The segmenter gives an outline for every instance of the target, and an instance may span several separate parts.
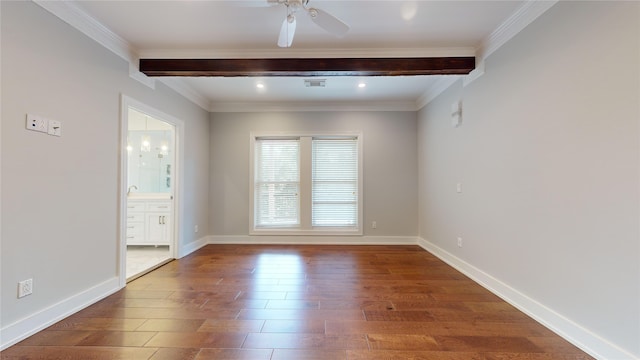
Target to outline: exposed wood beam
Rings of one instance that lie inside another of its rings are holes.
[[[140,71],[148,76],[186,76],[190,77],[207,76],[226,77],[243,76],[248,77],[293,76],[404,76],[427,75],[466,75],[475,68],[475,57],[428,57],[426,58],[280,58],[258,59],[140,59]]]

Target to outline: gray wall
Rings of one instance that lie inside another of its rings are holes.
[[[249,235],[250,180],[249,175],[249,140],[251,131],[338,131],[343,130],[362,131],[364,144],[364,236],[416,236],[418,232],[417,219],[417,121],[415,112],[327,112],[244,113],[211,113],[211,141],[210,225],[212,235]],[[377,229],[371,229],[371,221],[377,221]]]
[[[185,206],[183,245],[196,240],[192,227],[197,222],[205,235],[208,231],[208,150],[209,114],[161,84],[153,90],[130,78],[127,63],[32,2],[9,2],[1,1],[2,80],[1,169],[2,210],[1,307],[0,327],[5,327],[116,277],[119,246],[119,178],[120,97],[122,93],[185,122]],[[28,112],[63,122],[63,137],[56,137],[25,130],[25,117]],[[17,282],[28,278],[34,279],[34,294],[22,299],[16,297]]]
[[[588,330],[635,355],[640,357],[639,138],[639,42],[639,4],[632,2],[561,2],[488,58],[484,75],[464,88],[459,81],[419,113],[419,140],[420,236]],[[460,129],[450,126],[450,105],[459,99],[463,101],[464,120]],[[463,193],[456,193],[456,182],[462,182]],[[457,236],[463,237],[463,248],[457,248]]]

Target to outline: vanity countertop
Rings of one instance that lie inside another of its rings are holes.
[[[131,200],[171,200],[173,196],[169,193],[132,193],[134,192],[127,194],[127,198]]]

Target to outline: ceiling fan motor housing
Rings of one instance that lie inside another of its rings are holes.
[[[287,11],[287,15],[281,27],[278,43],[278,47],[290,47],[292,43],[295,32],[296,23],[295,14],[302,8],[307,12],[314,23],[326,31],[339,37],[344,36],[349,29],[349,26],[334,16],[325,11],[308,6],[310,0],[266,0],[271,4],[282,4],[286,6]]]

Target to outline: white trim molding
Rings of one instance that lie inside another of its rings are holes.
[[[147,76],[138,70],[137,66],[134,64],[130,62],[129,65],[129,76],[135,80],[136,80],[149,87],[150,88],[155,90],[156,86],[156,80]]]
[[[137,60],[137,55],[135,50],[128,41],[116,34],[101,23],[89,15],[72,2],[64,1],[32,0],[37,4],[98,43],[130,63],[135,63]]]
[[[205,110],[211,112],[212,105],[209,99],[203,96],[197,91],[187,84],[186,82],[179,78],[169,77],[158,78],[159,81],[175,91],[187,99],[191,101]]]
[[[467,75],[465,76],[464,77],[463,83],[463,87],[465,87],[483,75],[484,75],[485,71],[485,64],[484,60],[480,60],[482,61],[476,63],[476,68]]]
[[[557,3],[560,0],[528,0],[515,12],[510,16],[501,24],[488,36],[481,43],[476,52],[476,59],[480,61],[484,60],[530,24]]]
[[[452,254],[425,239],[419,238],[418,245],[465,275],[494,294],[543,325],[563,338],[597,359],[618,360],[627,360],[638,359],[637,357],[603,338],[566,317],[489,274]]]
[[[209,244],[210,237],[202,237],[192,242],[185,244],[180,248],[178,253],[177,255],[177,259],[179,259],[184,257],[196,251]]]
[[[560,0],[526,0],[523,5],[481,41],[475,52],[476,62],[476,68],[469,74],[463,77],[464,79],[463,86],[466,86],[482,76],[485,71],[485,59],[501,47],[554,5]],[[429,88],[417,101],[417,107],[420,109],[425,106],[452,85],[455,81],[446,82],[442,81]]]
[[[418,110],[422,108],[428,104],[448,88],[459,79],[465,77],[461,75],[451,75],[449,76],[441,76],[426,90],[424,94],[419,97],[416,102],[416,106]]]
[[[126,40],[118,35],[81,9],[74,2],[67,1],[32,0],[37,4],[65,22],[101,45],[129,63],[129,73],[130,77],[153,89],[155,88],[155,80],[139,72],[137,64],[139,59],[136,49]]]
[[[4,327],[0,331],[0,350],[3,350],[16,343],[73,314],[120,290],[119,281],[119,277],[114,277],[97,285],[80,292],[70,297]]]

